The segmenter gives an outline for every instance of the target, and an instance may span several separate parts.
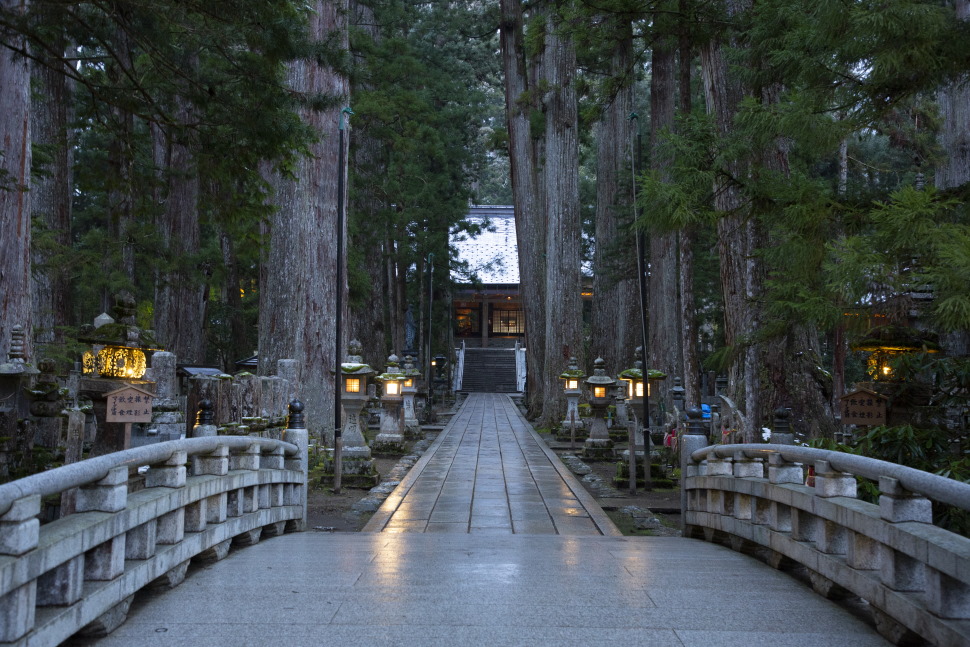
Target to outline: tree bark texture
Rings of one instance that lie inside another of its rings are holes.
[[[329,439],[333,438],[334,404],[334,371],[344,352],[336,354],[336,303],[337,289],[345,290],[347,285],[336,286],[338,174],[347,172],[338,165],[340,112],[349,97],[348,79],[342,74],[311,59],[293,62],[288,71],[288,84],[295,93],[306,98],[319,94],[337,99],[333,108],[317,111],[305,106],[301,108],[301,117],[317,131],[319,138],[310,148],[309,155],[300,158],[294,165],[295,180],[278,178],[276,184],[276,202],[278,209],[271,224],[269,254],[265,285],[261,290],[259,362],[259,374],[273,374],[279,359],[293,358],[299,361],[298,389],[305,407],[308,429]],[[310,18],[310,33],[313,40],[333,42],[338,47],[347,45],[347,3],[317,0]]]
[[[515,216],[521,290],[526,326],[526,357],[530,416],[535,417],[540,413],[543,401],[545,354],[545,284],[546,240],[545,217],[541,205],[536,164],[536,152],[530,124],[531,101],[530,84],[525,55],[523,15],[519,0],[501,0],[501,25],[500,36],[505,85],[506,118],[509,135],[509,157]]]
[[[36,176],[31,189],[32,213],[45,231],[47,244],[32,249],[33,317],[37,343],[43,344],[64,342],[64,328],[70,324],[72,317],[70,279],[66,266],[56,261],[57,254],[71,247],[71,222],[73,163],[71,123],[73,98],[71,84],[66,75],[52,67],[53,61],[34,64],[32,70],[35,89],[32,95],[31,116],[31,135],[34,146],[46,146],[51,156],[51,162],[44,173]]]
[[[616,25],[617,37],[611,62],[611,76],[625,80],[603,108],[601,121],[596,128],[596,178],[595,247],[591,329],[591,349],[593,357],[603,357],[607,370],[617,373],[633,365],[635,348],[641,345],[639,306],[634,237],[631,226],[634,207],[631,200],[633,127],[630,118],[633,111],[633,43],[631,23],[618,16]]]
[[[26,361],[33,361],[32,309],[30,267],[31,223],[31,177],[30,69],[27,59],[10,48],[0,48],[0,150],[4,154],[0,159],[0,316],[0,361],[5,361],[10,350],[12,327],[20,324],[27,333],[24,340],[24,350]],[[18,14],[26,12],[27,0],[0,0],[2,11]],[[15,36],[4,34],[4,38],[14,47],[24,48],[27,44]]]
[[[220,246],[226,275],[225,288],[223,298],[228,307],[230,320],[229,325],[230,338],[226,348],[225,355],[220,358],[223,370],[231,373],[234,369],[234,362],[241,358],[249,357],[254,350],[251,345],[251,335],[247,329],[244,317],[242,312],[243,306],[240,292],[241,284],[238,259],[235,246],[230,235],[225,231],[220,231]]]
[[[135,124],[133,115],[120,107],[111,107],[111,117],[114,122],[112,139],[108,148],[108,165],[110,172],[108,187],[109,212],[112,230],[119,247],[119,256],[105,255],[105,273],[110,274],[115,268],[110,266],[119,260],[123,274],[131,285],[135,285],[135,256],[131,230],[134,224],[134,148],[133,143]],[[118,55],[110,60],[107,66],[107,76],[121,88],[125,84],[125,69],[130,71],[132,67],[131,57],[133,50],[128,33],[119,27],[116,32]],[[110,312],[114,299],[114,294],[103,294],[102,312]],[[117,11],[123,15],[123,20],[130,19],[128,8],[118,6]]]
[[[717,224],[721,287],[724,306],[724,331],[725,343],[732,353],[728,375],[728,396],[746,412],[744,421],[727,421],[738,428],[746,442],[754,441],[759,426],[758,413],[760,409],[760,374],[758,368],[758,349],[753,339],[758,320],[756,311],[755,292],[758,286],[755,274],[757,270],[754,252],[755,229],[735,179],[744,177],[748,172],[748,163],[744,160],[734,160],[723,169],[713,188],[715,209],[722,214]],[[742,93],[741,83],[729,73],[720,41],[714,38],[701,47],[700,54],[707,112],[713,115],[718,132],[723,136],[730,135]],[[734,14],[738,7],[728,1],[728,9]]]
[[[957,187],[970,181],[970,76],[965,75],[944,87],[937,95],[943,123],[940,132],[940,142],[944,155],[936,170],[936,186],[941,189]],[[970,20],[970,0],[952,0],[957,19],[965,21]]]
[[[670,376],[678,374],[682,368],[678,266],[678,232],[655,232],[650,235],[649,326],[649,350],[646,368],[657,369]],[[660,39],[653,45],[651,66],[652,76],[650,99],[651,111],[651,167],[663,181],[670,181],[670,158],[662,151],[664,131],[672,131],[674,127],[677,82],[676,71],[675,43],[668,39]],[[655,402],[665,402],[667,390],[674,384],[671,380],[658,383],[651,394]]]
[[[698,352],[699,337],[697,324],[694,285],[694,248],[696,233],[693,227],[687,227],[680,232],[679,255],[679,274],[681,318],[682,371],[685,411],[701,405],[700,387],[701,369]],[[679,97],[678,110],[681,115],[691,115],[693,102],[691,87],[693,63],[693,47],[689,34],[682,32],[679,37],[678,50],[678,87]],[[686,14],[688,9],[686,0],[679,0],[681,14]]]
[[[182,363],[202,363],[205,359],[206,286],[199,280],[200,268],[189,266],[199,254],[200,240],[199,203],[200,189],[195,157],[184,134],[174,129],[157,129],[156,151],[160,154],[156,162],[164,181],[163,202],[158,224],[163,250],[163,269],[156,284],[153,325],[159,342]],[[191,120],[191,109],[183,98],[176,98],[176,115],[180,122],[187,123]]]
[[[539,426],[551,426],[560,422],[565,411],[565,397],[558,377],[573,355],[583,365],[581,281],[581,220],[579,206],[578,149],[578,108],[574,76],[576,72],[576,56],[574,44],[559,32],[556,18],[551,16],[547,21],[545,44],[546,96],[544,187],[547,219],[546,247],[544,407]]]

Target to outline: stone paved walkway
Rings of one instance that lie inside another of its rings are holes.
[[[232,552],[228,558],[194,571],[177,589],[136,601],[127,622],[109,636],[92,643],[101,647],[235,647],[349,645],[535,647],[570,645],[631,645],[657,647],[797,647],[832,644],[841,647],[887,647],[888,643],[856,617],[785,574],[724,547],[692,539],[617,536],[601,511],[536,439],[506,396],[473,396],[367,528],[384,532],[323,534],[311,532],[290,534]]]
[[[510,534],[613,535],[621,534],[590,495],[540,439],[506,394],[471,394],[454,417],[396,490],[387,499],[365,528],[364,532],[441,532]]]

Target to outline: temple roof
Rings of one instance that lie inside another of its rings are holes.
[[[489,225],[478,235],[473,238],[466,233],[452,234],[450,243],[457,249],[459,260],[467,262],[470,270],[474,272],[483,285],[515,285],[519,283],[519,272],[514,211],[513,206],[488,206],[474,205],[469,208],[467,220],[473,223],[480,224],[487,221]],[[468,283],[467,278],[456,273],[452,276],[455,281],[462,283]]]

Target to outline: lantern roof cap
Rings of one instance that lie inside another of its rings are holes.
[[[348,343],[348,354],[345,360],[340,366],[342,374],[347,375],[370,375],[376,372],[373,368],[364,362],[362,358],[362,345],[358,340],[353,340]]]
[[[616,380],[606,375],[605,366],[605,361],[601,358],[597,358],[594,363],[594,374],[585,380],[586,384],[597,385],[611,385],[615,384]]]
[[[388,357],[385,373],[375,376],[375,380],[383,382],[388,381],[403,381],[408,378],[398,364],[398,357],[393,354]]]
[[[421,375],[421,371],[415,368],[413,363],[414,359],[412,356],[409,355],[405,357],[405,361],[403,369],[404,374],[408,376],[417,376]]]
[[[871,328],[863,339],[851,345],[852,351],[873,351],[932,352],[939,352],[938,335],[929,331],[919,330],[911,327],[898,325],[884,325]]]
[[[586,377],[586,375],[579,367],[575,357],[570,357],[568,366],[566,371],[559,375],[559,379],[580,379]]]

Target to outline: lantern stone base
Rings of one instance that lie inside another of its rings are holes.
[[[371,488],[379,484],[380,476],[371,457],[371,449],[366,446],[359,447],[355,446],[341,449],[341,486],[356,488]],[[320,477],[322,485],[332,485],[334,481],[334,457],[332,452],[327,452],[323,465],[323,471]]]
[[[571,438],[570,422],[567,420],[563,420],[560,426],[556,433],[557,440],[562,441],[569,441]],[[586,419],[577,418],[575,425],[575,437],[579,440],[583,440],[587,438],[589,434],[588,429],[584,421]]]
[[[587,460],[594,461],[615,460],[615,451],[613,445],[613,441],[608,438],[587,438],[584,443],[582,454],[583,458]]]
[[[411,439],[419,439],[423,436],[420,424],[417,419],[405,421],[405,437]]]
[[[675,484],[673,480],[669,479],[658,464],[652,463],[650,471],[652,489],[666,489],[673,488]],[[619,489],[629,488],[629,462],[618,462],[617,467],[616,474],[613,480],[613,485]],[[638,461],[636,467],[637,481],[636,483],[638,487],[645,487],[646,483],[644,476],[644,467],[642,462]],[[637,452],[638,457],[641,454]]]
[[[371,450],[376,455],[402,455],[406,453],[405,438],[402,434],[396,434],[382,432],[375,437],[371,444]]]

